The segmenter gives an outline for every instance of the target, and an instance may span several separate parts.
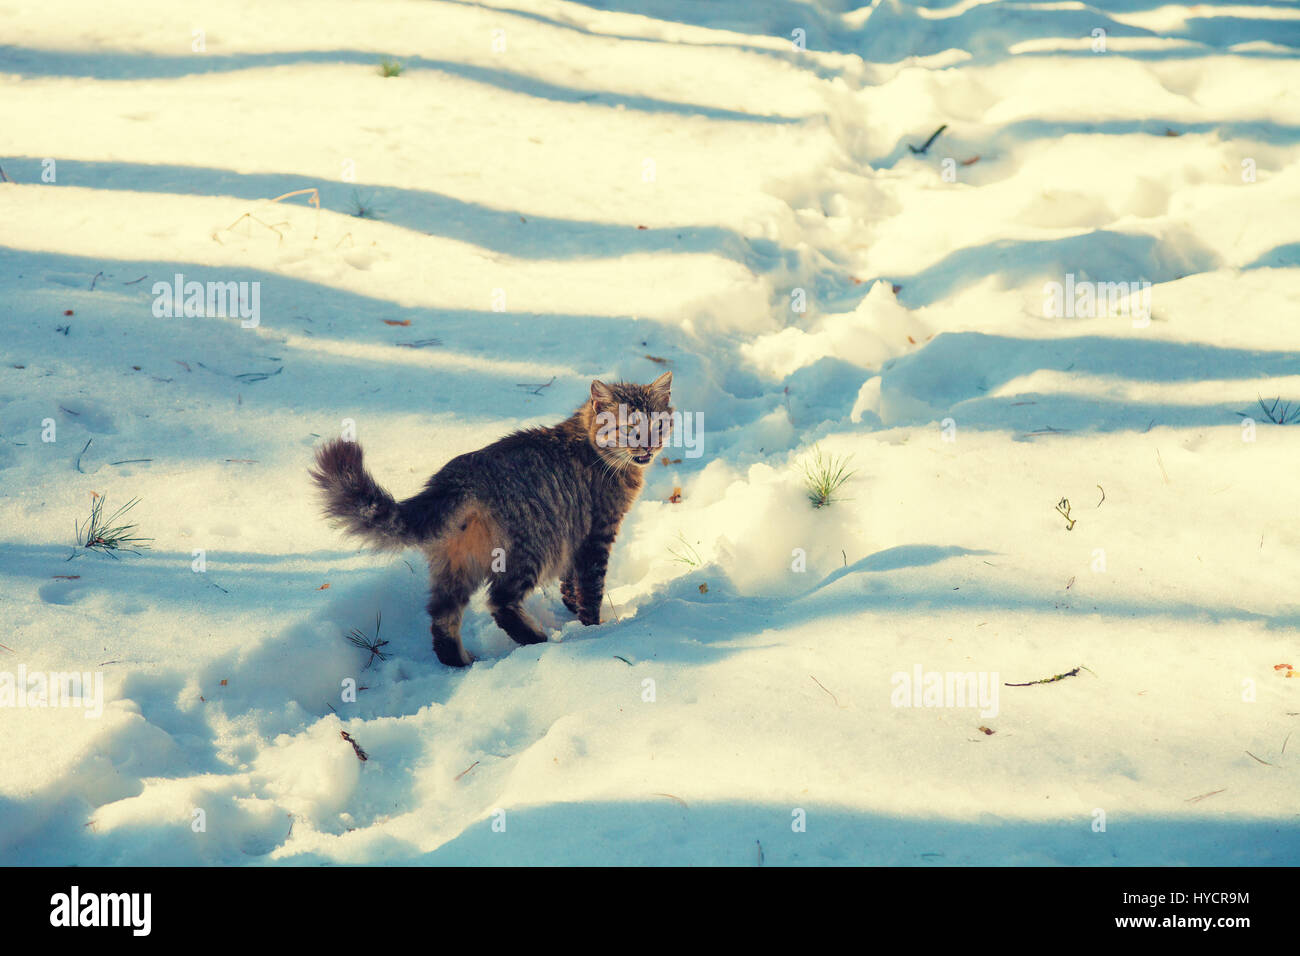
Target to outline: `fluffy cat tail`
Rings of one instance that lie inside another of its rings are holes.
[[[338,521],[345,532],[364,539],[372,547],[383,550],[397,550],[417,542],[418,537],[405,519],[401,507],[391,494],[381,487],[364,467],[362,448],[354,441],[335,439],[316,450],[316,468],[309,473],[324,492],[326,516]]]

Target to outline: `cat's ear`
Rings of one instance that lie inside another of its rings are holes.
[[[657,378],[649,387],[656,397],[666,403],[669,401],[672,381],[672,371],[667,371]]]
[[[614,397],[610,386],[598,380],[593,380],[591,387],[591,398],[593,402],[598,405],[611,403]]]

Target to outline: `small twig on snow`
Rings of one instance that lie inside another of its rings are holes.
[[[351,736],[347,731],[341,731],[341,737],[352,745],[355,753],[359,760],[366,761],[369,759],[367,754]]]
[[[948,124],[943,124],[927,139],[923,146],[919,148],[909,145],[909,148],[913,154],[920,155],[924,155],[937,138],[946,128]]]
[[[1056,682],[1068,677],[1078,676],[1080,670],[1085,669],[1080,666],[1069,671],[1046,678],[1023,683],[1014,683],[1004,682],[1004,686],[1015,687],[1019,687]]]

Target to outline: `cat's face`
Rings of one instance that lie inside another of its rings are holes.
[[[666,372],[649,385],[626,383],[607,384],[597,380],[592,383],[590,400],[593,413],[591,431],[592,441],[606,461],[618,468],[645,467],[651,464],[668,441],[672,428],[671,383],[672,373]]]

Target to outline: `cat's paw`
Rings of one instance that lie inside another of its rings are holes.
[[[435,634],[433,641],[433,649],[440,662],[447,666],[454,667],[465,667],[473,663],[474,659],[463,647],[460,642],[449,637]]]
[[[598,625],[601,623],[599,611],[591,612],[580,610],[577,612],[579,621],[584,625],[591,626]]]
[[[579,593],[576,584],[570,579],[566,579],[561,581],[561,598],[564,605],[570,613],[576,614],[580,614],[580,604]]]

